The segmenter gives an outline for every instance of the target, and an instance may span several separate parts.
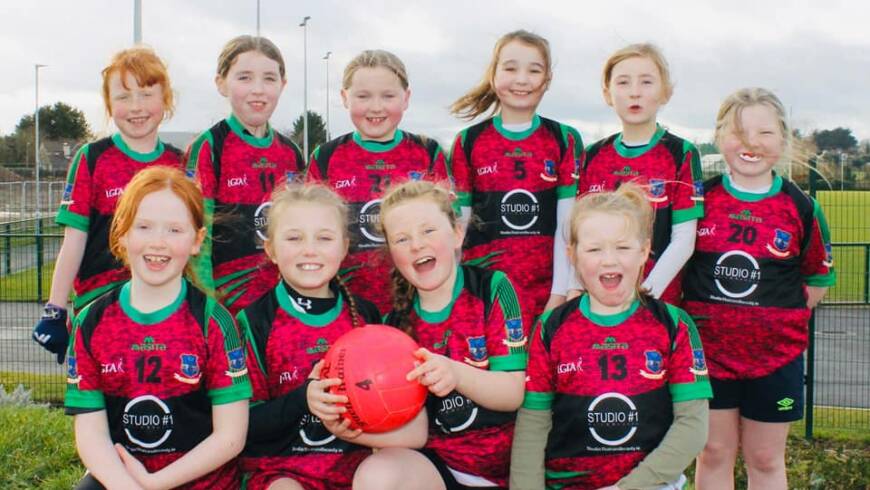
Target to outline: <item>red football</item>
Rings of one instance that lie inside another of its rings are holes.
[[[420,411],[426,399],[427,389],[417,381],[407,381],[406,376],[415,366],[417,359],[412,353],[420,347],[413,339],[399,329],[383,325],[367,325],[363,327],[353,329],[337,339],[326,354],[321,374],[322,378],[338,378],[343,380],[342,384],[331,388],[331,393],[346,395],[349,401],[344,417],[350,420],[352,428],[372,433],[385,432],[398,428],[414,418]]]

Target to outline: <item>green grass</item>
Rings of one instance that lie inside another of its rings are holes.
[[[66,384],[66,378],[62,374],[50,375],[21,372],[0,371],[0,384],[7,392],[11,392],[20,384],[31,391],[31,398],[36,402],[58,405],[63,402]]]
[[[31,302],[35,302],[38,300],[37,293],[37,288],[36,267],[5,276],[0,276],[0,301]],[[54,262],[48,262],[42,266],[42,301],[46,301],[49,295],[52,277],[54,269]]]
[[[0,444],[0,488],[18,490],[37,488],[44,489],[70,489],[85,472],[74,449],[72,418],[64,415],[61,410],[42,407],[22,407],[0,406]],[[788,441],[787,458],[789,489],[866,489],[870,483],[870,449],[866,433],[849,438],[818,438],[808,442],[794,433],[801,428],[796,424]],[[746,476],[740,464],[736,476],[736,488],[746,488]],[[686,471],[690,483],[687,488],[692,489],[693,467]]]
[[[816,196],[828,221],[833,243],[854,242],[870,243],[870,192],[862,191],[820,191]],[[864,302],[865,295],[867,266],[864,247],[839,247],[833,248],[835,267],[837,274],[837,285],[829,291],[825,301],[830,302]]]
[[[14,490],[35,489],[71,489],[84,473],[84,468],[81,464],[76,453],[73,440],[72,417],[65,416],[61,410],[35,406],[25,407],[0,406],[0,427],[4,428],[0,433],[0,488]]]

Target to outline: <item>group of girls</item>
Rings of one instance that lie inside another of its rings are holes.
[[[481,82],[451,106],[452,113],[469,120],[491,113],[457,135],[448,159],[436,141],[398,128],[411,96],[405,67],[393,53],[365,50],[344,69],[341,97],[356,130],[316,148],[309,160],[268,122],[287,79],[280,51],[266,38],[241,36],[228,42],[219,58],[215,85],[230,102],[232,114],[199,136],[184,156],[157,138],[159,123],[173,112],[172,91],[165,67],[151,49],[137,47],[120,52],[103,72],[103,98],[119,133],[85,146],[74,156],[57,221],[66,228],[46,309],[33,338],[68,362],[67,412],[75,415],[76,448],[89,472],[78,488],[255,488],[286,489],[639,488],[683,488],[685,469],[697,455],[696,489],[732,488],[735,457],[741,449],[752,488],[786,488],[784,454],[788,423],[802,416],[802,373],[809,312],[834,280],[827,227],[818,205],[772,169],[787,158],[791,135],[781,102],[766,89],[742,89],[725,99],[716,121],[716,138],[730,171],[703,183],[697,148],[657,123],[656,114],[673,94],[667,62],[651,44],[631,45],[614,53],[604,66],[602,94],[622,122],[623,131],[585,148],[577,130],[536,113],[553,76],[549,44],[538,35],[518,30],[500,38]],[[407,376],[431,392],[421,414],[401,428],[382,434],[360,433],[341,417],[348,398],[328,391],[342,380],[320,378],[320,361],[334,340],[350,329],[383,321],[416,338],[418,364]],[[68,339],[65,304],[74,288],[72,336]]]

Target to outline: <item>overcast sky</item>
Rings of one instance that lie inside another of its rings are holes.
[[[447,106],[480,79],[495,41],[503,33],[520,28],[535,31],[550,40],[555,66],[553,82],[539,109],[540,114],[577,126],[587,144],[618,129],[618,119],[600,98],[600,69],[610,53],[628,43],[650,41],[660,45],[669,61],[676,86],[672,101],[659,113],[660,121],[676,132],[699,143],[710,140],[717,107],[724,96],[743,86],[763,86],[777,93],[791,113],[792,124],[803,131],[846,126],[861,140],[870,137],[870,3],[838,1],[617,1],[481,0],[393,1],[261,0],[261,33],[276,42],[287,61],[288,83],[271,123],[280,130],[288,130],[303,108],[303,31],[298,25],[305,14],[311,16],[308,29],[308,108],[324,115],[327,102],[325,53],[330,50],[328,95],[333,136],[352,130],[339,96],[341,73],[346,63],[362,49],[381,48],[395,52],[407,65],[413,95],[401,127],[449,142],[466,123],[450,116]],[[0,133],[11,133],[20,117],[34,109],[34,62],[50,65],[40,70],[40,105],[62,101],[82,109],[96,134],[111,132],[99,96],[100,72],[114,52],[130,45],[133,38],[133,0],[13,0],[0,2],[0,58],[4,70],[0,82]],[[229,113],[229,106],[212,84],[218,55],[223,44],[235,35],[256,32],[256,0],[143,0],[143,39],[167,62],[177,98],[177,114],[161,128],[168,131],[202,131]]]

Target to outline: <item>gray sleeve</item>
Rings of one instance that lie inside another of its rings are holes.
[[[533,410],[521,408],[518,413],[515,428],[511,456],[509,488],[513,490],[540,490],[544,488],[545,479],[544,460],[546,444],[552,425],[552,412],[548,410]]]
[[[671,426],[656,449],[651,452],[627,475],[616,483],[621,490],[655,490],[668,483],[674,482],[691,463],[706,443],[709,423],[708,399],[679,402],[673,404],[674,419]]]

